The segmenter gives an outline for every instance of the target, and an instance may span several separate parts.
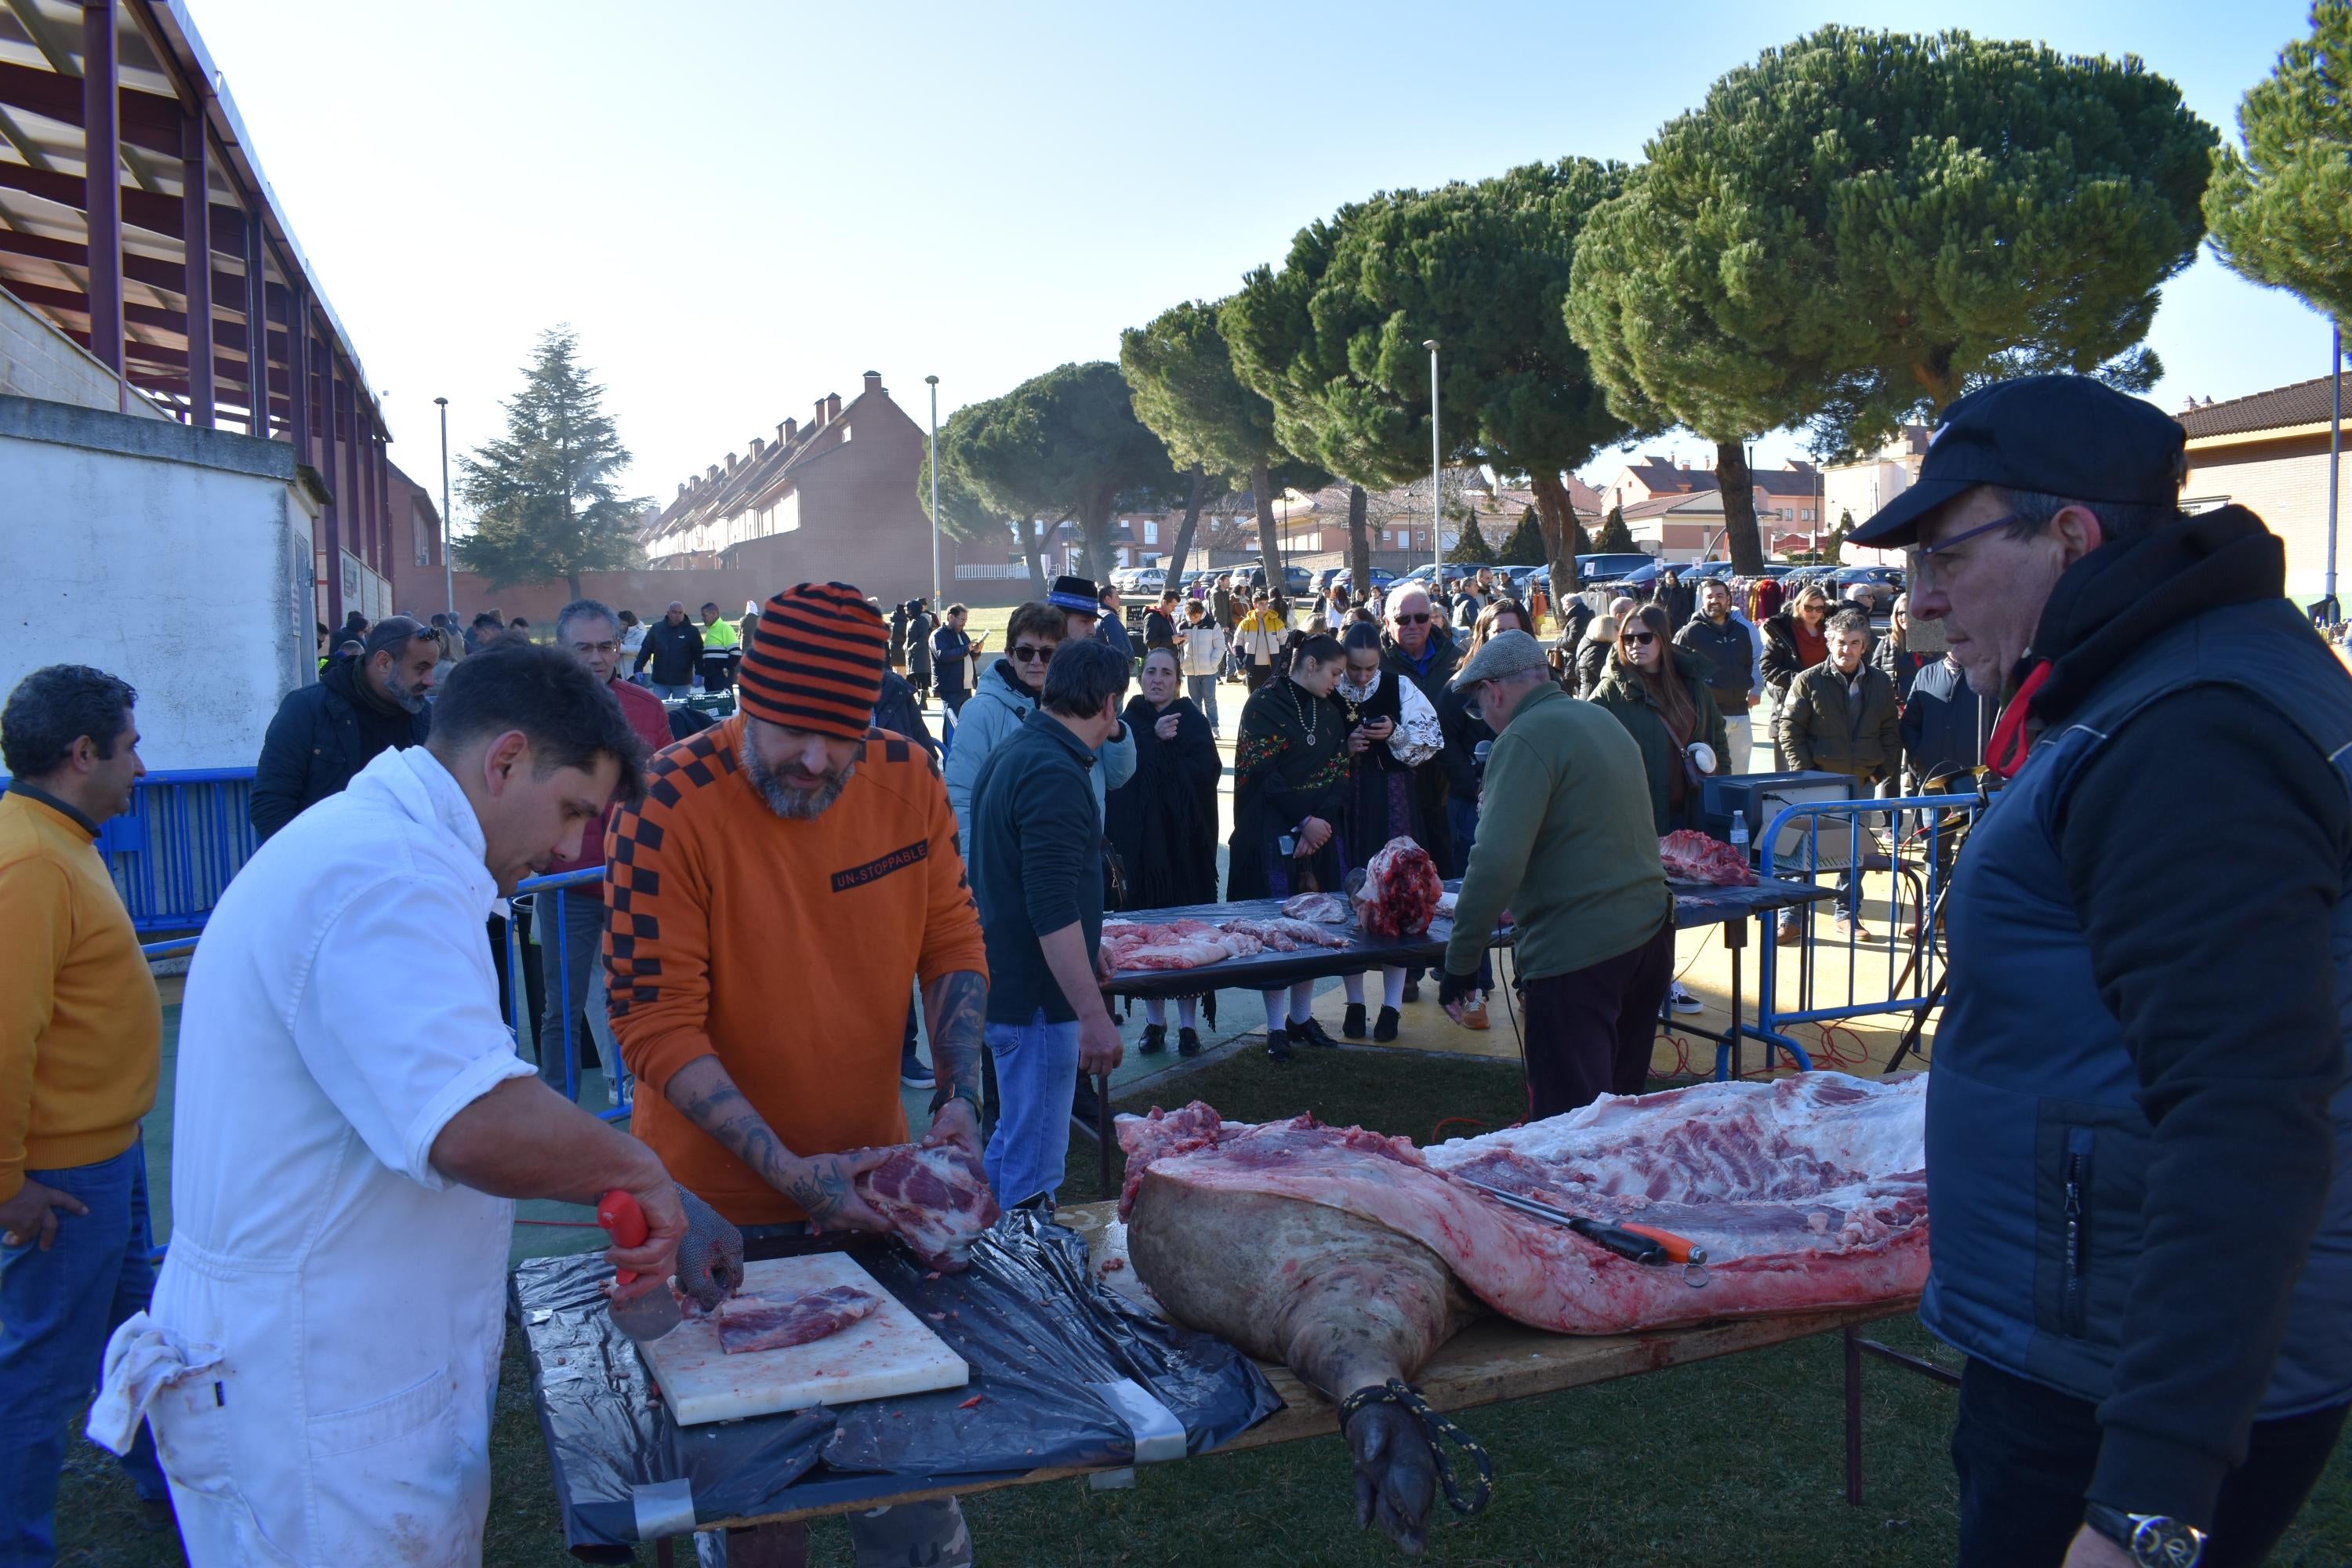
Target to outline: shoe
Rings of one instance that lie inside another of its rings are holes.
[[[1179,1028],[1178,1047],[1180,1057],[1192,1058],[1200,1055],[1203,1047],[1196,1028],[1187,1026]]]
[[[1165,1024],[1147,1024],[1141,1034],[1138,1046],[1139,1054],[1145,1055],[1160,1054],[1165,1052],[1167,1029]]]
[[[1790,920],[1776,921],[1776,942],[1778,945],[1799,945],[1802,940],[1802,932],[1797,921]]]
[[[1851,935],[1853,941],[1859,943],[1868,943],[1875,940],[1858,920],[1840,914],[1833,921],[1833,928],[1837,935],[1843,937]]]
[[[1460,1021],[1462,1026],[1475,1030],[1486,1030],[1491,1027],[1486,1002],[1482,997],[1463,1006]]]
[[[1703,1010],[1703,1003],[1677,981],[1672,984],[1670,991],[1670,1004],[1673,1011],[1685,1014],[1695,1014]]]
[[[1268,1030],[1266,1049],[1268,1057],[1278,1062],[1288,1062],[1294,1058],[1291,1037],[1287,1031],[1280,1029]]]
[[[169,1497],[155,1499],[140,1499],[138,1521],[141,1529],[151,1533],[159,1533],[176,1531],[176,1517]]]
[[[901,1086],[913,1089],[929,1089],[934,1087],[936,1080],[932,1069],[913,1051],[903,1053],[900,1073]]]
[[[1359,1003],[1349,1003],[1345,1006],[1340,1034],[1350,1039],[1363,1039],[1368,1034],[1367,1014],[1365,1005]]]
[[[1339,1042],[1327,1032],[1318,1020],[1311,1016],[1304,1021],[1291,1023],[1289,1032],[1295,1041],[1301,1041],[1307,1045],[1322,1048],[1339,1048]]]
[[[1401,1016],[1398,1009],[1383,1005],[1380,1010],[1371,1037],[1377,1042],[1393,1042],[1398,1038]]]
[[[1402,1001],[1409,1003],[1417,1002],[1420,998],[1420,984],[1417,977],[1409,977],[1404,984],[1402,991]]]

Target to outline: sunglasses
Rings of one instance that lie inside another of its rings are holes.
[[[1400,624],[1408,624],[1418,625],[1430,623],[1434,617],[1429,613],[1400,614],[1392,617]]]
[[[1657,640],[1657,634],[1648,631],[1623,633],[1621,641],[1639,647],[1651,645]]]
[[[1040,647],[1023,644],[1014,646],[1009,651],[1010,657],[1019,663],[1048,662],[1055,649],[1053,646]]]

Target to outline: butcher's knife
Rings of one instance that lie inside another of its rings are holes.
[[[614,1326],[634,1342],[643,1344],[658,1341],[677,1326],[682,1318],[675,1295],[667,1283],[632,1298],[623,1299],[617,1293],[639,1279],[632,1269],[617,1269],[614,1279],[615,1293],[608,1307]],[[631,1194],[617,1188],[605,1193],[597,1204],[597,1220],[621,1247],[643,1246],[649,1231],[641,1208]]]
[[[1458,1178],[1516,1210],[1561,1225],[1608,1250],[1640,1264],[1654,1266],[1679,1263],[1685,1266],[1685,1281],[1695,1289],[1706,1286],[1706,1251],[1687,1238],[1659,1227],[1632,1223],[1612,1224],[1570,1213],[1537,1200],[1465,1177]]]

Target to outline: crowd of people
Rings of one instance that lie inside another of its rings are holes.
[[[1385,843],[1410,838],[1462,884],[1436,999],[1476,1027],[1496,921],[1511,911],[1531,1119],[1644,1089],[1675,935],[1657,847],[1769,694],[1778,759],[1870,787],[1987,767],[2005,781],[1954,872],[1950,984],[1925,1135],[1934,1258],[1922,1320],[1967,1356],[1954,1444],[1963,1563],[2257,1563],[2296,1514],[2352,1410],[2352,1131],[2342,997],[2352,962],[2352,679],[2284,596],[2281,544],[2246,510],[2179,511],[2179,426],[2095,381],[2052,375],[1992,385],[1955,403],[1915,485],[1856,536],[1916,547],[1911,593],[1885,633],[1809,589],[1759,615],[1713,583],[1667,602],[1562,605],[1557,640],[1500,584],[1326,595],[1297,627],[1276,595],[1161,595],[1131,637],[1116,594],[1071,576],[1013,613],[992,660],[961,606],[881,608],[845,584],[801,584],[728,623],[568,604],[543,645],[518,623],[354,622],[271,721],[254,789],[258,849],[223,894],[193,958],[179,1022],[171,1250],[154,1269],[142,1132],[161,1070],[158,989],[96,844],[144,774],[131,687],[81,665],[35,670],[0,711],[0,1562],[50,1561],[64,1411],[100,1389],[88,1423],[196,1567],[272,1561],[478,1560],[513,1199],[633,1196],[649,1231],[610,1260],[712,1305],[740,1275],[744,1241],[887,1227],[856,1179],[913,1134],[904,1099],[916,1008],[931,1052],[926,1142],[979,1160],[1006,1206],[1055,1203],[1083,1079],[1121,1061],[1100,943],[1106,912],[1218,902],[1219,684],[1240,683],[1223,900],[1340,890]],[[499,913],[524,880],[567,867],[603,874],[563,900],[537,1065],[522,1059],[501,1004]],[[970,1564],[971,1537],[952,1498],[849,1515],[860,1560]],[[625,1132],[555,1093],[580,1064],[546,1056],[574,1015],[612,1073],[645,1086]],[[1339,1035],[1391,1038],[1418,975],[1348,978]],[[1263,993],[1269,1054],[1333,1046],[1307,984]],[[734,711],[680,736],[662,687],[733,693]],[[1943,658],[1911,651],[1910,605],[1950,634]],[[1200,998],[1179,1003],[1177,1049],[1199,1051]],[[936,752],[920,717],[928,691],[950,717]],[[1167,1049],[1166,1013],[1152,1011],[1138,1048]]]

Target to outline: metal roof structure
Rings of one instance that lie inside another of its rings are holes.
[[[209,428],[225,420],[259,437],[289,439],[334,497],[321,518],[331,620],[341,617],[342,549],[381,573],[392,558],[384,424],[352,339],[333,312],[266,176],[222,74],[203,44],[184,0],[0,0],[0,285],[83,347],[130,387],[182,420]]]

